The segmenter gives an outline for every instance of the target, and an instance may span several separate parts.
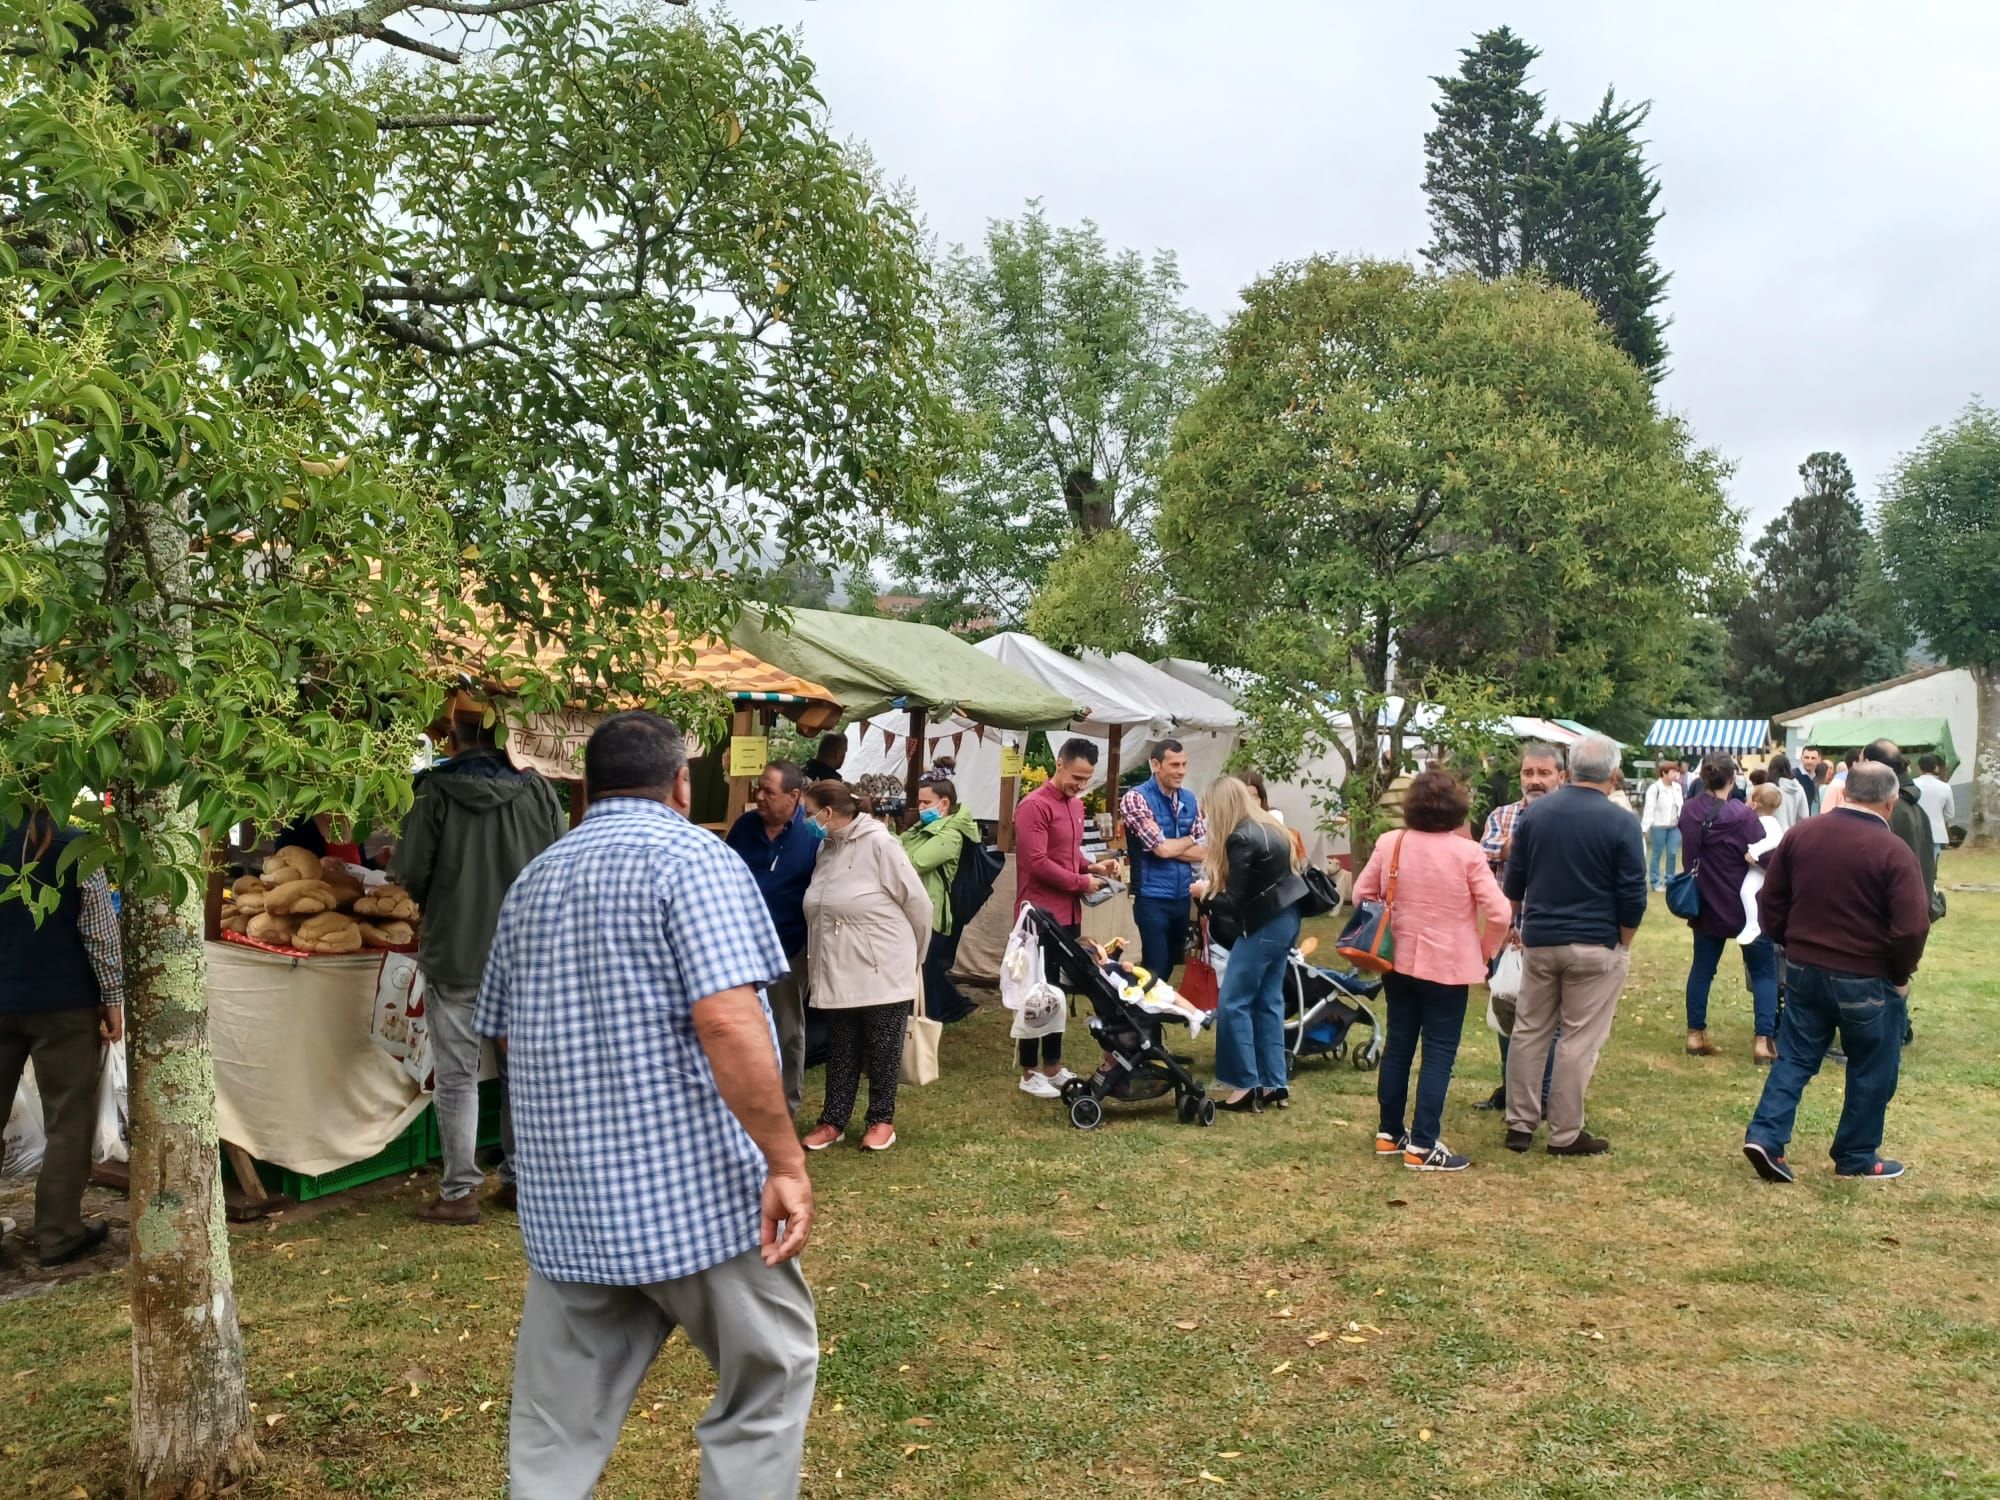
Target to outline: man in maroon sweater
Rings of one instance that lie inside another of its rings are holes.
[[[1098,758],[1097,746],[1088,739],[1073,738],[1062,744],[1051,778],[1021,801],[1015,814],[1017,910],[1030,905],[1044,910],[1074,935],[1080,930],[1081,897],[1100,887],[1117,868],[1115,860],[1088,862],[1083,853],[1084,813],[1080,797],[1092,777]],[[1073,1075],[1062,1066],[1062,1033],[1057,1031],[1043,1037],[1017,1037],[1022,1077],[1019,1088],[1036,1097],[1059,1098],[1061,1084]],[[1050,983],[1062,986],[1061,970],[1052,951],[1045,958],[1045,975]]]
[[[1845,1179],[1888,1180],[1902,1175],[1903,1165],[1879,1156],[1886,1107],[1896,1091],[1910,980],[1922,955],[1929,929],[1928,899],[1917,859],[1889,825],[1900,792],[1895,771],[1887,766],[1864,761],[1851,769],[1842,806],[1792,827],[1767,860],[1767,878],[1759,899],[1760,926],[1786,953],[1786,1005],[1779,1025],[1776,1059],[1745,1137],[1744,1154],[1766,1181],[1793,1181],[1785,1155],[1801,1096],[1838,1034],[1848,1058],[1843,1108],[1831,1149],[1837,1175]]]

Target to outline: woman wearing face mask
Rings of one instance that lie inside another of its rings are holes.
[[[869,813],[867,799],[844,782],[822,780],[805,791],[808,824],[824,843],[804,900],[812,990],[810,1005],[823,1013],[828,1029],[825,1096],[819,1123],[803,1140],[808,1150],[823,1150],[844,1137],[857,1099],[862,1071],[868,1075],[869,1097],[862,1147],[872,1151],[888,1150],[897,1140],[893,1122],[906,1025],[917,990],[919,964],[929,942],[934,914],[921,877],[894,836]]]
[[[946,1024],[964,1019],[978,1008],[956,988],[950,977],[960,938],[950,900],[950,889],[966,848],[979,846],[979,828],[968,812],[958,806],[955,784],[946,777],[926,775],[917,792],[918,822],[901,836],[901,844],[921,878],[933,909],[932,936],[924,958],[925,1013],[933,1019]]]

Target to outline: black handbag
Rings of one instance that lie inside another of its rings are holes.
[[[1342,901],[1335,879],[1322,868],[1309,866],[1300,873],[1307,891],[1299,906],[1304,916],[1315,917],[1327,915],[1340,909]]]

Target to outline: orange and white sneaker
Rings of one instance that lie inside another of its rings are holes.
[[[896,1135],[893,1125],[887,1122],[881,1122],[869,1126],[862,1137],[860,1144],[863,1151],[880,1152],[890,1149],[896,1142]]]
[[[1464,1170],[1471,1165],[1469,1158],[1452,1153],[1442,1141],[1437,1141],[1431,1148],[1423,1149],[1408,1146],[1403,1153],[1403,1164],[1410,1170],[1429,1172],[1455,1172]]]
[[[841,1139],[844,1133],[827,1124],[819,1124],[804,1137],[802,1143],[807,1151],[819,1151],[831,1147]]]
[[[1405,1151],[1408,1139],[1406,1134],[1400,1133],[1393,1135],[1387,1132],[1378,1132],[1375,1138],[1375,1154],[1379,1160],[1399,1156]]]

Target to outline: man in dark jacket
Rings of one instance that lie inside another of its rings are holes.
[[[1787,1001],[1779,1023],[1778,1054],[1746,1136],[1743,1152],[1763,1178],[1777,1183],[1794,1180],[1785,1156],[1799,1101],[1837,1035],[1847,1055],[1845,1096],[1831,1151],[1838,1176],[1879,1182],[1902,1175],[1902,1165],[1879,1157],[1887,1105],[1896,1091],[1910,980],[1922,955],[1929,929],[1928,905],[1915,856],[1888,826],[1899,792],[1893,768],[1868,760],[1850,770],[1843,806],[1789,830],[1768,859],[1766,880],[1759,897],[1760,925],[1786,951]]]
[[[423,908],[419,949],[435,1068],[435,1106],[444,1162],[440,1194],[418,1209],[418,1217],[440,1223],[477,1224],[481,1209],[474,1195],[485,1179],[475,1161],[482,1040],[473,1027],[473,1012],[503,900],[521,870],[567,831],[568,820],[555,790],[538,774],[516,770],[502,755],[480,716],[457,714],[450,723],[451,759],[419,777],[414,805],[404,824],[390,872]],[[511,1207],[513,1184],[510,1151],[500,1166],[502,1185],[495,1202]],[[511,1132],[503,1119],[503,1153]]]
[[[1927,815],[1922,808],[1919,791],[1897,744],[1887,739],[1877,739],[1863,750],[1863,760],[1889,767],[1898,779],[1898,796],[1889,818],[1890,828],[1911,850],[1917,861],[1923,882],[1928,913],[1936,882],[1936,849]]]
[[[122,1046],[124,1033],[120,933],[104,874],[97,872],[79,882],[73,870],[59,872],[61,853],[72,837],[59,834],[46,812],[39,812],[0,838],[0,872],[0,1110],[11,1107],[26,1064],[32,1059],[44,1111],[46,1144],[36,1184],[35,1233],[39,1263],[48,1268],[76,1260],[105,1242],[109,1229],[103,1220],[84,1222],[81,1205],[90,1170],[100,1072],[100,1044]],[[26,903],[10,893],[14,871],[26,868],[29,886],[58,887],[57,906],[38,922]]]
[[[1548,1151],[1559,1156],[1590,1156],[1609,1151],[1609,1142],[1584,1130],[1585,1096],[1629,969],[1631,943],[1647,909],[1648,891],[1643,837],[1631,809],[1615,799],[1621,754],[1615,742],[1592,734],[1569,751],[1570,784],[1545,796],[1521,814],[1515,827],[1504,880],[1505,894],[1514,904],[1525,961],[1507,1067],[1507,1147],[1525,1152],[1545,1115],[1550,1128]],[[1564,1037],[1544,1108],[1543,1074],[1558,1023]]]
[[[783,1085],[788,1106],[795,1115],[801,1103],[806,1049],[806,1001],[809,985],[806,948],[807,928],[802,904],[816,868],[819,844],[801,805],[805,779],[800,767],[782,760],[769,763],[761,775],[754,793],[754,806],[744,812],[730,829],[725,840],[747,865],[763,898],[789,965],[789,972],[765,991],[777,1033]]]

